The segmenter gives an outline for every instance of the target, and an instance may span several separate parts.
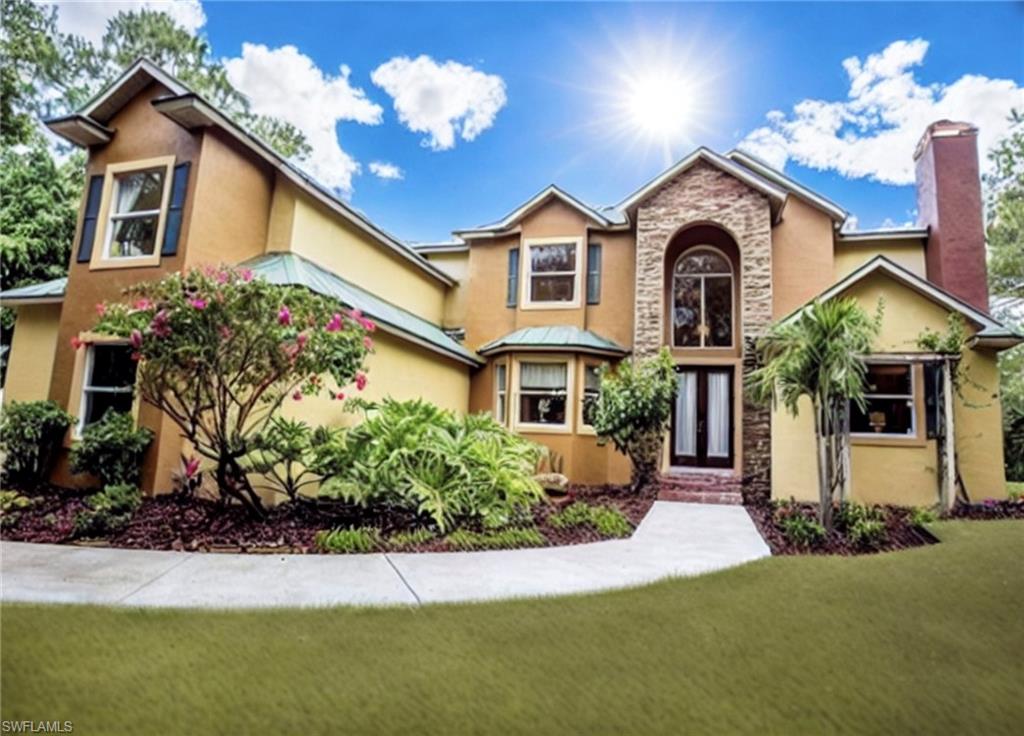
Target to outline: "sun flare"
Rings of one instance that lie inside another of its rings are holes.
[[[628,81],[630,88],[623,101],[626,114],[637,131],[651,138],[655,142],[670,142],[685,135],[690,117],[696,112],[695,85],[691,80],[670,70],[652,70]]]

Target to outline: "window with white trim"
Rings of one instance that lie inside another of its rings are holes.
[[[497,422],[503,425],[507,423],[507,378],[508,368],[507,363],[499,363],[494,366],[495,370],[495,403],[494,416]]]
[[[676,262],[673,270],[672,307],[672,342],[675,347],[700,348],[727,348],[733,346],[733,272],[731,263],[727,257],[716,249],[700,245],[683,253]]]
[[[862,410],[852,401],[850,408],[850,426],[851,434],[862,436],[912,438],[917,434],[917,421],[915,405],[915,381],[913,365],[908,363],[900,364],[885,363],[881,364],[869,364],[865,384],[866,410]]]
[[[567,425],[567,394],[568,362],[527,362],[519,362],[518,411],[518,423],[563,426]]]
[[[555,240],[532,243],[526,242],[525,275],[525,304],[532,305],[572,306],[578,304],[579,296],[580,259],[579,254],[580,241],[568,239],[563,242]]]
[[[587,362],[584,366],[583,386],[581,396],[581,422],[583,426],[592,427],[592,419],[600,393],[600,375],[601,365]]]
[[[166,166],[138,171],[114,173],[103,257],[110,260],[153,257],[159,247],[157,242],[165,192]]]
[[[130,412],[132,408],[137,362],[132,359],[133,348],[129,345],[118,343],[110,344],[100,343],[88,346],[85,361],[80,408],[79,430],[101,419],[108,410],[119,412]]]

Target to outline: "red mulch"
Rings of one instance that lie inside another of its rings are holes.
[[[977,520],[1010,519],[1024,519],[1024,500],[1001,500],[987,499],[981,503],[969,504],[959,504],[952,509],[948,515],[951,518]]]
[[[899,550],[936,543],[937,539],[926,530],[909,522],[910,509],[898,507],[880,507],[884,513],[887,535],[886,540],[874,546],[864,546],[853,543],[840,529],[833,529],[821,543],[809,547],[793,544],[774,521],[774,508],[767,504],[747,506],[747,511],[774,555],[799,555],[822,554],[848,556]],[[817,506],[811,504],[798,506],[807,516],[814,518]]]
[[[106,538],[81,542],[72,538],[75,514],[87,509],[84,499],[90,492],[48,486],[30,495],[34,501],[31,507],[20,510],[18,520],[0,533],[3,539],[13,541],[101,544],[122,548],[224,552],[315,553],[314,537],[318,531],[331,528],[368,526],[380,529],[385,536],[422,527],[422,520],[407,512],[391,509],[369,509],[312,501],[281,504],[271,509],[264,520],[253,519],[240,506],[226,507],[209,500],[179,495],[163,495],[146,498],[127,526]],[[586,543],[601,540],[602,536],[588,527],[558,529],[548,523],[548,517],[562,505],[577,500],[617,507],[636,526],[653,503],[653,495],[641,497],[631,493],[623,486],[572,487],[566,496],[551,503],[538,505],[533,512],[534,522],[551,546]],[[442,538],[435,539],[402,551],[444,551],[449,549]]]

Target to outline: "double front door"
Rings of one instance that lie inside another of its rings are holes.
[[[677,391],[672,420],[671,464],[678,466],[717,467],[733,467],[733,369],[729,367],[711,367],[677,366]]]

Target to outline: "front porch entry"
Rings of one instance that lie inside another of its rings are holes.
[[[677,395],[673,406],[670,451],[670,465],[677,467],[718,468],[732,468],[734,459],[733,436],[734,399],[733,392],[733,366],[695,366],[681,365],[676,367],[677,377]]]

